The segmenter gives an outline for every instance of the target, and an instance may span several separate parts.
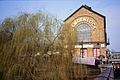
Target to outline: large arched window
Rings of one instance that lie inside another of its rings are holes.
[[[77,42],[90,42],[91,40],[91,29],[89,25],[84,23],[82,24],[80,24],[77,29]]]

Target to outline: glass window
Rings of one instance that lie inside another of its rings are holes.
[[[88,54],[88,52],[86,48],[80,49],[81,51],[79,52],[81,52],[80,56],[84,58],[86,58]]]
[[[89,25],[87,24],[80,24],[77,29],[77,42],[90,42],[91,40],[91,29]]]
[[[93,51],[93,57],[98,58],[96,57],[100,56],[100,49],[99,48],[95,48],[93,49],[94,53]]]

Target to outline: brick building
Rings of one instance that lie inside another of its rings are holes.
[[[89,7],[85,5],[83,5],[67,18],[64,21],[65,24],[69,24],[69,26],[76,30],[77,36],[77,44],[75,46],[75,54],[73,55],[80,56],[85,58],[89,57],[93,57],[98,58],[98,56],[102,55],[106,57],[106,48],[107,44],[106,31],[106,25],[105,16],[102,15],[92,10],[91,7]]]

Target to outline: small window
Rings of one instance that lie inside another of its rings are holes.
[[[100,54],[100,49],[98,48],[94,48],[93,51],[93,57],[97,58]]]
[[[81,54],[81,57],[86,58],[88,54],[88,52],[86,48],[82,48],[84,49],[81,49],[80,53],[81,52],[80,56]]]

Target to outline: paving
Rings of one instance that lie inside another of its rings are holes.
[[[101,74],[100,74],[93,80],[115,80],[114,77],[114,73],[112,64],[102,64],[98,66],[101,68]]]

